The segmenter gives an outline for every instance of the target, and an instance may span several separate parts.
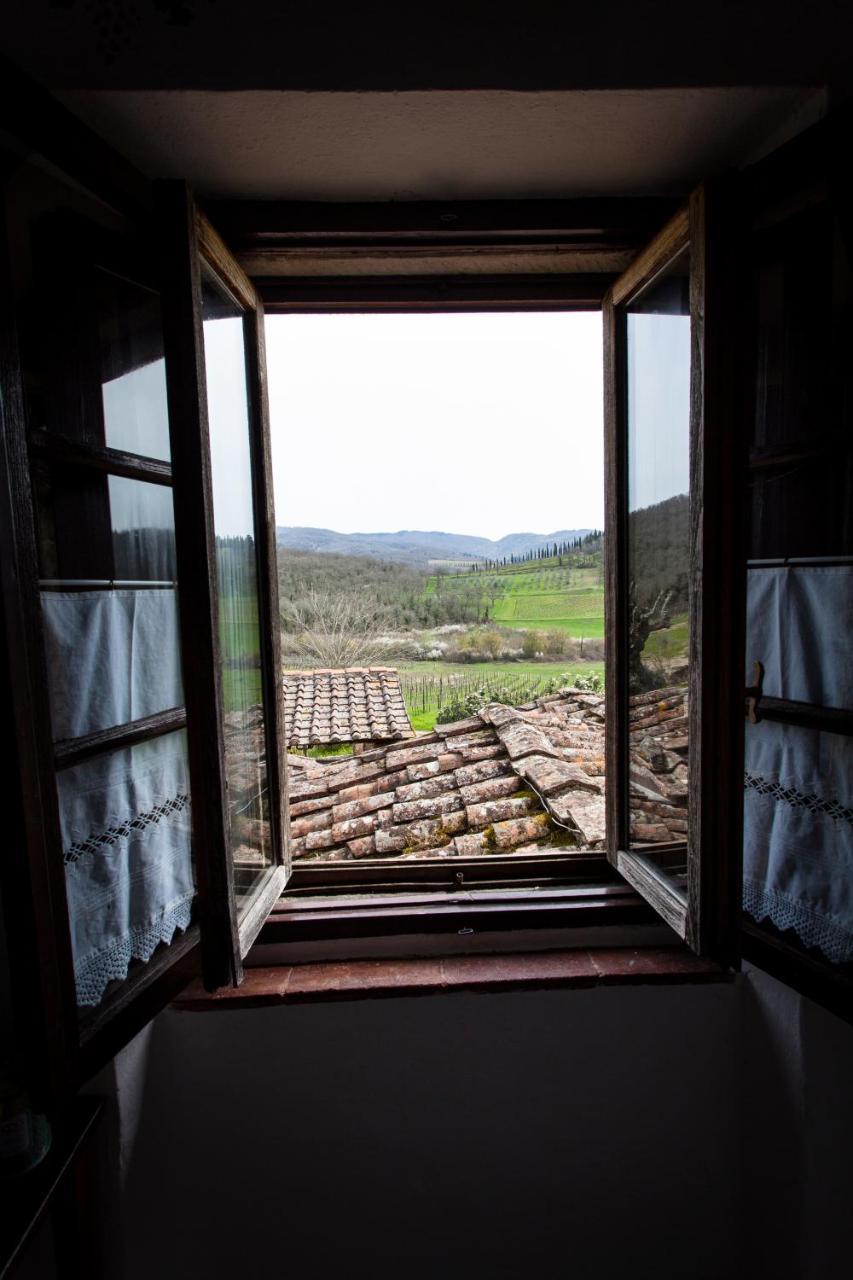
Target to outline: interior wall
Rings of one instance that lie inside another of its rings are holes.
[[[850,1201],[851,1188],[850,1153],[853,1148],[853,1027],[764,973],[751,968],[743,985],[743,1088],[741,1092],[742,1207],[745,1272],[781,1280],[833,1280],[849,1271],[851,1250]]]
[[[141,1112],[130,1107],[135,1136],[125,1134],[125,1234],[128,1279],[242,1275],[263,1280],[296,1270],[309,1276],[432,1277],[622,1277],[683,1280],[687,1256],[693,1280],[736,1274],[738,1198],[730,1173],[738,1167],[737,1077],[739,1000],[732,985],[436,996],[195,1014],[168,1011],[157,1020],[143,1055],[137,1045],[116,1064],[122,1090],[147,1057]]]
[[[340,1274],[412,1280],[570,1275],[573,1280],[670,1280],[772,1275],[775,1280],[835,1280],[849,1264],[849,1153],[853,1146],[853,1028],[754,969],[733,985],[638,987],[356,1001],[201,1014],[168,1010],[124,1051],[94,1089],[111,1097],[120,1118],[122,1207],[109,1210],[123,1237],[124,1280],[243,1276],[264,1280],[297,1270],[310,1278]]]

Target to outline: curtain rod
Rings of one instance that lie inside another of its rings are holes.
[[[106,590],[121,589],[174,589],[178,585],[175,581],[96,579],[39,579],[39,586],[41,590],[52,591],[96,589]]]
[[[747,561],[747,569],[760,568],[793,567],[801,566],[808,567],[841,567],[853,565],[853,556],[819,556],[817,557],[787,557],[764,559],[751,559]]]

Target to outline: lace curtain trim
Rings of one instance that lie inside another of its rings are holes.
[[[853,961],[853,933],[849,922],[836,922],[821,912],[814,911],[800,899],[794,899],[754,881],[745,880],[743,890],[743,907],[757,922],[767,918],[780,931],[793,930],[805,947],[819,949],[832,963],[843,964]]]
[[[132,929],[129,934],[117,940],[104,950],[89,957],[75,969],[77,1001],[80,1006],[93,1006],[100,1003],[107,985],[112,981],[126,979],[132,959],[147,963],[160,943],[170,944],[177,930],[185,931],[190,924],[193,901],[191,896],[170,907],[154,925]]]
[[[136,832],[141,832],[176,813],[183,811],[189,803],[189,796],[185,794],[177,794],[145,811],[123,820],[115,820],[101,832],[89,834],[84,840],[75,841],[64,850],[64,861],[66,865],[75,862],[86,853],[96,853],[104,847],[113,845],[122,838],[126,838]]]
[[[746,772],[744,780],[746,789],[752,790],[761,795],[769,795],[778,801],[785,803],[794,808],[802,808],[813,814],[821,813],[835,820],[842,820],[853,825],[853,808],[842,805],[839,801],[821,797],[812,792],[804,792],[793,786],[783,786],[779,781],[757,774]]]

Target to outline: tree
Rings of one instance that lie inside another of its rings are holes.
[[[651,606],[644,606],[638,602],[635,582],[632,578],[629,584],[629,626],[628,649],[629,687],[631,693],[639,693],[655,687],[659,682],[659,675],[648,668],[642,659],[647,639],[651,632],[664,629],[671,625],[669,607],[673,594],[672,590],[660,590]]]
[[[382,627],[382,612],[377,600],[361,593],[311,589],[297,602],[283,604],[282,612],[299,650],[318,665],[333,668],[367,665],[389,655],[387,647],[380,642]]]

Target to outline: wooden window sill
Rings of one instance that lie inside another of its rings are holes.
[[[657,948],[604,948],[495,955],[472,955],[429,959],[348,961],[248,968],[241,986],[206,993],[199,981],[192,982],[172,1005],[187,1012],[388,996],[440,994],[455,991],[503,991],[517,989],[584,988],[617,985],[729,982],[734,974],[677,946]]]

